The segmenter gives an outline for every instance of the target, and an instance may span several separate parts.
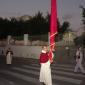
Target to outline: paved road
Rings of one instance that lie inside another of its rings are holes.
[[[40,81],[39,83],[39,79],[40,65],[37,63],[31,63],[27,64],[21,64],[17,65],[19,64],[7,65],[4,64],[0,65],[0,85],[41,85]],[[85,75],[80,73],[75,73],[73,72],[74,66],[73,64],[60,64],[54,63],[56,64],[52,64],[51,67],[52,71],[52,75],[53,85],[85,85],[84,82],[85,84]]]

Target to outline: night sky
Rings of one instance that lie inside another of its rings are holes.
[[[50,0],[0,0],[0,17],[8,17],[17,16],[28,15],[32,15],[30,16],[34,15],[39,11],[43,12],[44,16],[48,11],[50,14]],[[57,9],[58,17],[61,23],[66,20],[70,22],[71,26],[70,28],[74,30],[77,30],[82,27],[82,24],[81,19],[82,21],[81,13],[81,9],[78,7],[81,5],[85,6],[85,0],[57,0]]]

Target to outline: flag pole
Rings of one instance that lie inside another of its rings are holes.
[[[50,40],[50,57],[49,55],[50,61],[54,61],[52,59],[52,53],[53,55],[52,51],[54,50],[55,44],[55,36],[57,33],[57,11],[56,4],[56,0],[51,0],[51,10],[50,23],[50,38],[49,36]]]

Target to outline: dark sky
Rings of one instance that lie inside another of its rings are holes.
[[[52,0],[0,0],[0,17],[5,17],[18,16],[25,15],[25,14],[29,15],[33,15],[37,13],[39,11],[43,12],[44,14],[45,15],[48,11],[50,14],[50,1]],[[65,20],[69,21],[71,23],[71,27],[73,30],[77,30],[82,27],[81,18],[82,20],[81,13],[81,9],[78,7],[81,5],[85,6],[85,0],[57,0],[57,6],[58,4],[57,9],[58,16],[60,21],[63,22]]]

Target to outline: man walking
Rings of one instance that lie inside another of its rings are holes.
[[[76,65],[74,71],[75,72],[79,71],[78,70],[79,68],[81,72],[84,73],[85,73],[85,71],[82,65],[82,61],[83,57],[82,49],[83,48],[79,47],[76,52]]]

